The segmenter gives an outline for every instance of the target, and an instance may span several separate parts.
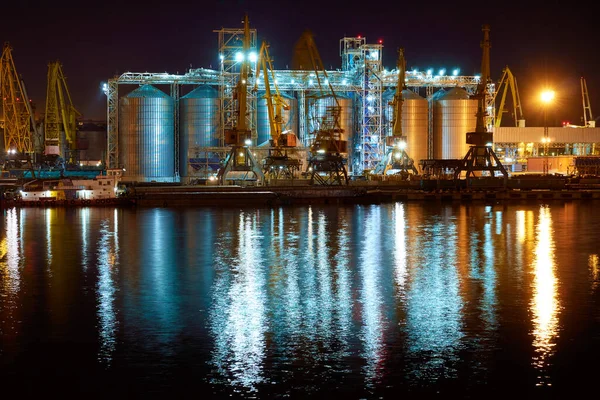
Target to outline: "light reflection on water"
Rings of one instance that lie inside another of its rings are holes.
[[[460,349],[460,340],[463,336],[461,314],[463,303],[459,293],[459,280],[456,261],[458,244],[455,221],[444,217],[434,217],[419,234],[419,255],[418,266],[415,270],[407,297],[407,339],[410,355],[414,362],[408,372],[410,378],[419,382],[426,381],[433,382],[439,379],[448,379],[456,376],[457,353]]]
[[[557,280],[555,274],[554,255],[555,247],[553,235],[553,228],[551,212],[547,206],[541,206],[539,212],[539,220],[536,228],[537,238],[534,252],[535,256],[533,267],[534,278],[532,283],[533,287],[533,297],[531,301],[531,310],[533,314],[533,343],[535,354],[533,361],[533,365],[540,373],[537,384],[541,386],[552,385],[552,380],[547,373],[551,360],[559,330],[558,322],[559,304],[557,290]]]
[[[116,348],[116,334],[118,326],[117,312],[114,304],[116,291],[115,280],[118,275],[120,250],[119,248],[117,215],[115,214],[112,223],[107,219],[100,221],[100,237],[97,245],[98,249],[97,259],[98,267],[98,281],[97,286],[99,329],[100,343],[100,348],[98,357],[101,362],[109,366],[112,360],[112,355]],[[84,213],[83,218],[87,218],[87,213]],[[89,207],[84,210],[89,211]]]
[[[564,371],[575,371],[574,364],[553,369],[561,349],[559,339],[569,342],[564,326],[567,316],[573,323],[594,313],[600,272],[595,240],[600,233],[600,220],[589,208],[572,206],[567,216],[561,207],[449,205],[394,204],[339,207],[317,206],[252,210],[211,209],[77,210],[5,210],[0,235],[0,361],[37,356],[25,349],[49,336],[55,343],[78,343],[82,334],[95,345],[77,348],[80,358],[65,353],[53,360],[74,373],[99,367],[124,381],[140,379],[139,387],[172,388],[184,382],[203,382],[202,389],[247,397],[308,396],[343,388],[354,397],[367,398],[402,390],[448,393],[448,386],[501,388],[506,380],[524,390],[534,386],[553,387]],[[579,227],[577,217],[586,221],[586,234],[577,242],[582,251],[574,252],[555,238],[566,233],[560,221],[568,220],[570,232]],[[560,307],[577,307],[577,314]],[[33,358],[18,365],[35,364]]]
[[[382,245],[382,236],[380,230],[382,226],[381,209],[374,206],[367,210],[364,223],[365,229],[362,244],[363,251],[360,258],[359,272],[361,281],[359,301],[361,305],[362,322],[361,337],[363,344],[363,356],[366,362],[364,369],[366,384],[370,386],[377,382],[382,374],[383,350],[384,317],[382,313],[382,300],[381,296],[382,278],[382,262],[384,257],[389,257]]]
[[[17,296],[21,286],[21,268],[20,264],[21,260],[22,246],[21,236],[19,226],[19,217],[17,209],[11,209],[5,214],[4,227],[0,242],[0,335],[8,337],[18,333],[19,325],[19,317],[14,313],[18,312],[18,300]],[[2,349],[0,346],[0,357],[2,354]]]
[[[221,374],[227,377],[233,386],[240,386],[252,392],[256,390],[256,385],[264,381],[263,364],[265,353],[265,333],[268,327],[266,320],[264,266],[259,244],[260,239],[257,216],[250,213],[240,213],[237,234],[233,242],[224,238],[220,245],[223,249],[230,247],[236,250],[227,260],[223,258],[219,267],[222,275],[218,277],[217,289],[218,302],[212,313],[212,328],[215,341],[215,349],[213,353],[213,363]]]

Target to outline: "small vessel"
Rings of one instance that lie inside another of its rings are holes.
[[[91,179],[74,179],[70,178],[42,180],[38,179],[30,181],[13,191],[6,191],[2,200],[3,206],[41,206],[45,207],[52,206],[96,206],[132,204],[132,199],[128,198],[126,189],[121,183],[123,169],[107,169],[105,175],[101,174]]]

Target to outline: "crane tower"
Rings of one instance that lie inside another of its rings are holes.
[[[72,104],[71,98],[61,64],[58,61],[48,64],[47,94],[44,126],[45,130],[45,154],[52,154],[59,155],[71,163],[76,162],[76,133],[77,123],[76,119],[81,115]],[[64,141],[61,137],[61,131],[64,131]]]
[[[484,35],[484,39],[481,44],[483,51],[482,61],[481,65],[482,75],[474,97],[478,103],[476,118],[476,127],[475,132],[466,132],[466,143],[471,145],[467,153],[454,173],[454,180],[458,181],[462,172],[466,170],[467,185],[469,176],[475,176],[475,171],[488,171],[493,178],[495,171],[501,172],[504,178],[503,184],[505,188],[508,181],[508,173],[497,157],[492,148],[493,142],[493,132],[488,131],[487,122],[489,114],[486,112],[487,106],[487,96],[490,79],[490,43],[489,36],[490,26],[486,24],[482,28]]]
[[[402,112],[403,96],[402,92],[406,87],[405,78],[406,62],[404,56],[404,49],[400,48],[398,52],[399,54],[397,66],[398,70],[398,81],[393,101],[394,118],[393,123],[393,135],[387,138],[387,151],[385,155],[374,170],[373,175],[399,174],[404,178],[408,178],[409,174],[418,175],[418,171],[414,164],[413,159],[409,157],[406,151],[407,140],[402,130]]]
[[[30,157],[33,152],[33,134],[35,130],[35,121],[32,107],[28,98],[23,81],[17,73],[12,55],[12,48],[9,43],[5,43],[1,57],[0,72],[0,93],[2,101],[2,106],[5,123],[4,128],[4,141],[6,150]]]
[[[251,37],[248,18],[246,15],[244,21],[244,29],[243,50],[241,56],[241,62],[240,73],[237,82],[234,97],[237,101],[236,124],[233,128],[228,129],[224,131],[225,136],[224,140],[226,145],[230,146],[230,150],[224,162],[224,166],[219,169],[218,176],[220,182],[222,185],[230,172],[240,172],[240,180],[247,181],[251,173],[258,182],[264,183],[264,175],[249,147],[252,143],[252,135],[246,120],[248,109],[248,81],[250,73],[250,45]]]

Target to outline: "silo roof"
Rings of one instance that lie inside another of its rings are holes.
[[[133,98],[172,98],[166,94],[161,90],[149,84],[145,84],[134,90],[124,97]]]
[[[423,97],[411,90],[407,89],[406,89],[402,91],[402,94],[403,100],[425,100]]]
[[[182,99],[193,98],[218,98],[218,91],[214,88],[208,85],[201,85],[182,97]]]
[[[468,93],[465,89],[458,87],[453,87],[445,92],[445,93],[439,96],[436,100],[466,100],[470,99],[470,97]]]

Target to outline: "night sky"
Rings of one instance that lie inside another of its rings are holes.
[[[294,44],[306,28],[311,30],[326,68],[340,68],[339,41],[344,36],[365,36],[369,44],[384,40],[383,63],[389,70],[395,66],[398,47],[404,47],[408,68],[460,69],[463,76],[480,74],[482,25],[490,24],[492,79],[499,80],[504,66],[508,65],[517,79],[527,126],[541,126],[542,114],[539,94],[545,84],[557,90],[557,100],[551,112],[550,125],[559,126],[564,119],[580,125],[583,116],[580,77],[585,76],[594,117],[600,114],[600,58],[598,54],[598,30],[595,25],[598,18],[584,2],[572,1],[499,2],[369,1],[262,1],[230,0],[185,2],[148,0],[144,2],[111,1],[71,3],[76,5],[66,8],[55,2],[38,2],[22,0],[3,5],[0,27],[0,40],[11,44],[17,69],[24,79],[30,97],[36,105],[38,115],[44,113],[47,63],[61,60],[75,106],[86,119],[106,119],[106,98],[101,91],[101,84],[115,75],[127,72],[166,72],[183,74],[190,68],[218,68],[218,44],[215,29],[241,27],[244,14],[248,14],[251,27],[257,29],[259,42],[266,39],[271,45],[270,52],[276,69],[284,69],[291,64]],[[505,116],[503,126],[511,125],[510,117]]]

